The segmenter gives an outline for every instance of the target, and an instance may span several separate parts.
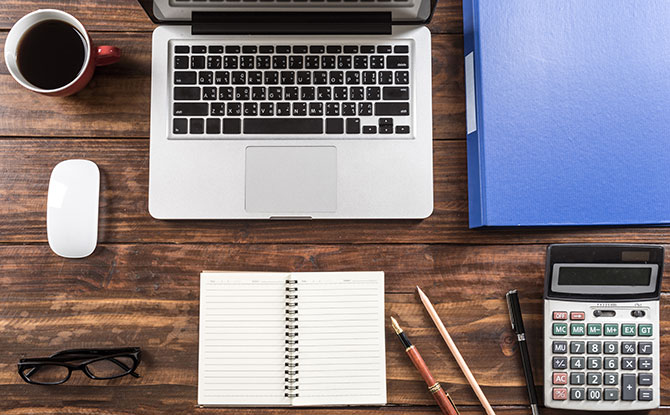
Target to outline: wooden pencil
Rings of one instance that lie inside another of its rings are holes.
[[[422,290],[417,286],[417,290],[421,300],[429,315],[433,321],[465,376],[488,415],[495,415],[494,411],[477,382],[462,356],[432,304],[430,300]]]

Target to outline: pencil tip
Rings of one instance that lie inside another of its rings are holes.
[[[418,285],[416,287],[417,291],[420,295],[424,295],[423,291],[422,291]]]

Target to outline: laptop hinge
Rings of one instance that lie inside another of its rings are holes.
[[[192,34],[196,35],[211,34],[258,34],[262,35],[297,34],[390,34],[392,29],[392,20],[390,12],[192,12]]]

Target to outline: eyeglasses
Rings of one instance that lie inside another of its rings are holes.
[[[82,370],[90,379],[101,380],[118,378],[129,374],[136,378],[141,377],[135,371],[140,362],[141,352],[140,347],[130,347],[128,348],[100,349],[75,349],[61,351],[49,357],[39,358],[29,358],[21,359],[18,364],[18,371],[22,379],[28,383],[42,385],[54,385],[61,384],[67,381],[74,370]]]

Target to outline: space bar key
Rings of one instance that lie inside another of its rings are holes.
[[[322,118],[297,118],[248,118],[244,119],[244,134],[323,134],[323,122]]]

